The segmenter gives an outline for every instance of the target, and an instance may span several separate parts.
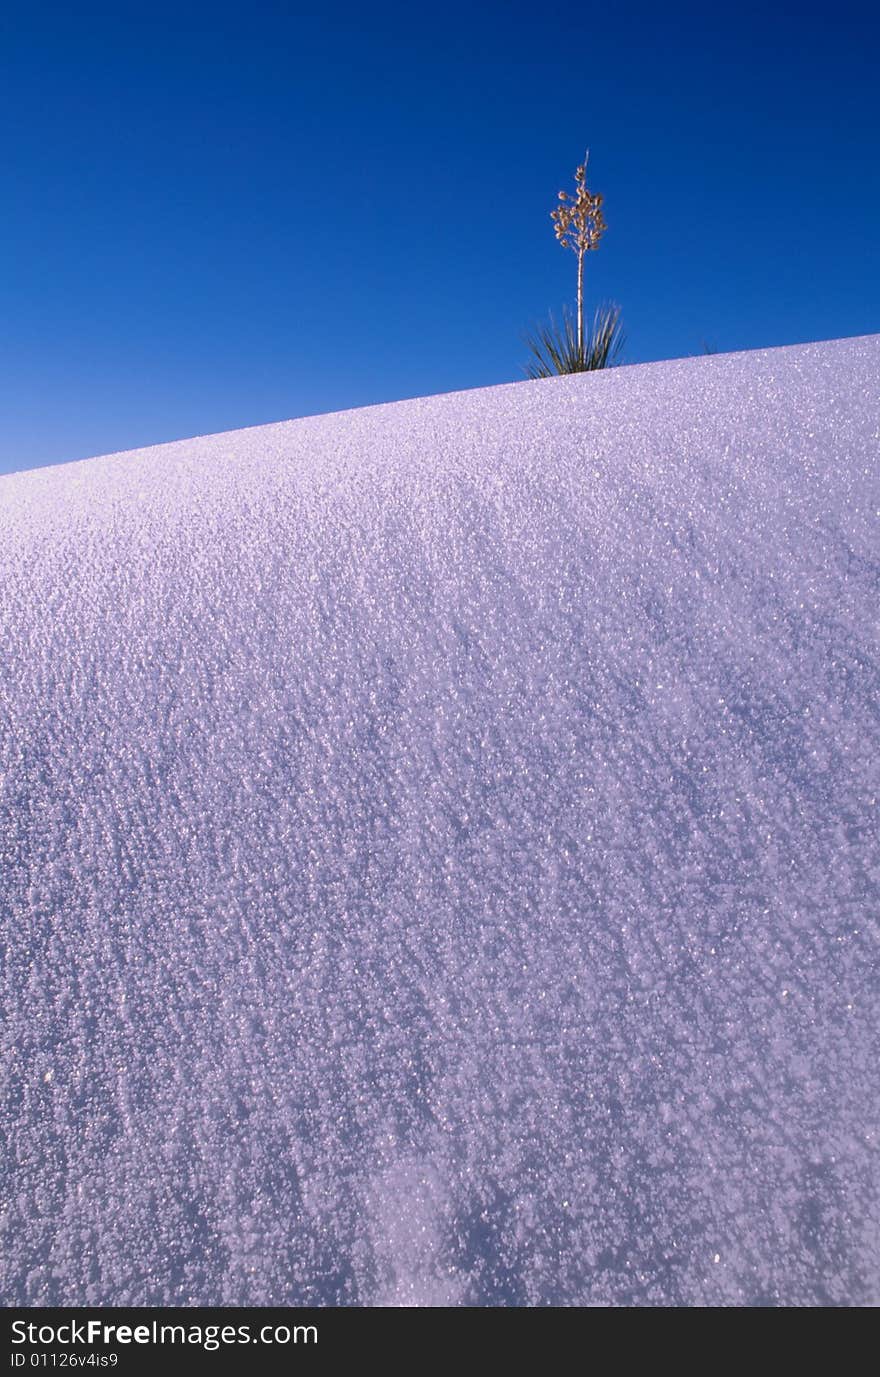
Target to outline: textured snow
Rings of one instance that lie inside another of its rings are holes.
[[[880,735],[877,337],[490,388],[218,435],[0,479],[0,918],[3,926],[0,1299],[23,1304],[873,1304],[880,1298],[880,1195],[877,1166],[877,926]]]

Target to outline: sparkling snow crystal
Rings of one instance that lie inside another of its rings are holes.
[[[0,1118],[0,1300],[28,1304],[869,1304],[879,1299],[876,964],[880,766],[878,337],[491,388],[214,436],[0,479],[0,920],[3,938]]]

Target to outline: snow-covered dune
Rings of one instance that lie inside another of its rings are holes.
[[[504,386],[262,427],[0,479],[0,922],[3,934],[0,1299],[27,1304],[869,1304],[880,1299],[877,963],[880,719],[877,337]]]

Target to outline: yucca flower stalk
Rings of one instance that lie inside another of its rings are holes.
[[[597,248],[606,225],[602,209],[603,196],[588,189],[586,179],[589,154],[587,149],[584,162],[576,170],[574,195],[561,190],[558,194],[559,206],[551,212],[557,240],[564,246],[572,249],[577,257],[577,344],[580,355],[584,354],[584,261],[586,253]]]

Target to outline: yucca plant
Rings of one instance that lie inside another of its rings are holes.
[[[562,322],[558,326],[551,315],[549,324],[538,328],[534,334],[526,337],[525,342],[532,356],[525,368],[527,376],[532,379],[546,378],[562,374],[576,373],[612,367],[618,361],[625,342],[619,307],[612,303],[598,306],[590,329],[585,336],[582,321],[579,329],[569,310],[563,307]]]
[[[612,303],[600,305],[595,312],[591,330],[586,331],[584,321],[584,261],[586,253],[596,249],[607,227],[602,209],[603,196],[589,190],[586,179],[589,156],[588,150],[583,164],[576,168],[574,193],[558,192],[559,205],[550,213],[557,240],[575,253],[577,260],[577,311],[575,321],[565,308],[560,326],[550,316],[550,322],[524,340],[533,358],[524,370],[529,378],[538,378],[595,370],[613,366],[618,361],[624,342],[619,308]]]

